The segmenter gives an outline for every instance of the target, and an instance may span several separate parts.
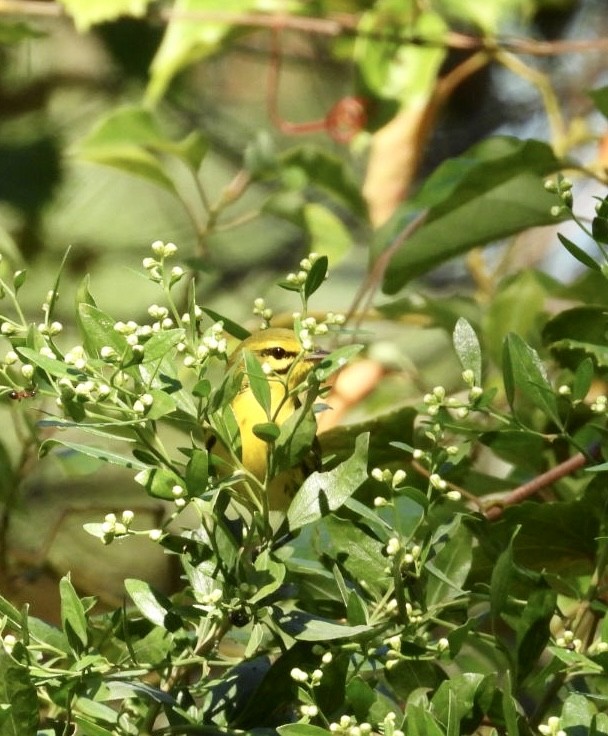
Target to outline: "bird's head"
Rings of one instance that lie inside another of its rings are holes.
[[[288,388],[293,389],[303,382],[308,374],[314,367],[327,353],[321,350],[303,351],[302,347],[292,330],[284,328],[268,328],[254,333],[241,342],[230,358],[229,364],[234,364],[241,356],[244,350],[250,351],[262,365],[267,364],[271,375],[278,375],[288,381]]]

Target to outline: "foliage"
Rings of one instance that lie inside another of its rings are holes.
[[[576,210],[572,182],[562,170],[606,184],[605,173],[576,161],[550,85],[496,40],[507,22],[524,24],[544,3],[518,0],[486,3],[474,10],[455,0],[426,4],[379,2],[350,9],[357,21],[355,40],[341,26],[342,54],[351,52],[367,117],[326,118],[320,129],[357,148],[370,136],[365,182],[352,160],[321,145],[277,146],[265,132],[243,147],[244,166],[219,185],[210,185],[215,143],[206,132],[176,124],[159,102],[176,94],[196,62],[225,51],[264,21],[272,29],[272,7],[249,0],[226,4],[187,0],[162,8],[167,26],[150,63],[145,99],[108,110],[73,144],[72,155],[154,186],[184,211],[192,235],[192,251],[156,239],[143,260],[144,282],[157,293],[145,316],[116,314],[95,297],[95,272],[79,284],[69,325],[63,295],[73,253],[67,253],[42,302],[42,319],[29,317],[29,278],[9,244],[2,262],[0,334],[4,343],[0,387],[20,451],[0,442],[0,483],[5,532],[31,466],[32,453],[82,475],[113,465],[134,477],[141,494],[162,503],[164,517],[150,527],[126,503],[100,519],[92,513],[84,528],[99,544],[100,563],[106,548],[145,539],[172,559],[176,570],[174,590],[162,591],[145,579],[125,577],[125,605],[100,610],[67,573],[58,583],[59,623],[56,627],[1,597],[0,734],[111,736],[277,731],[282,736],[516,734],[608,734],[606,579],[606,422],[608,197],[600,196],[590,223]],[[229,362],[229,343],[249,336],[239,313],[225,315],[205,298],[224,232],[237,241],[245,224],[271,219],[296,228],[311,248],[277,284],[293,316],[276,316],[264,297],[255,298],[253,312],[262,325],[292,324],[304,360],[314,341],[332,348],[295,387],[248,352]],[[475,29],[477,45],[458,69],[464,77],[494,62],[534,83],[543,97],[553,134],[551,142],[492,135],[438,166],[406,201],[418,166],[399,157],[412,141],[423,143],[445,92],[458,80],[443,65],[462,25]],[[392,370],[350,421],[315,435],[315,411],[321,427],[338,392],[327,386],[361,365],[358,320],[398,331],[413,317],[449,338],[446,382],[429,383],[425,374]],[[583,269],[565,285],[530,267],[491,275],[477,247],[520,234],[528,228],[566,222],[581,234],[554,236]],[[267,477],[259,479],[244,463],[233,401],[246,385],[268,419],[251,429],[268,447]],[[370,267],[348,318],[313,305],[329,297],[335,273],[357,250],[360,239],[365,241]],[[466,253],[475,288],[463,296],[426,294],[416,279]],[[149,2],[76,3],[62,3],[81,31],[126,14],[146,18]],[[286,470],[302,481],[287,510],[269,508],[268,488]],[[280,381],[299,407],[281,426],[271,408],[271,383]],[[37,28],[2,24],[1,44],[38,43]],[[305,3],[282,17],[285,24],[316,20]],[[599,88],[589,98],[605,116],[607,91]],[[387,300],[367,309],[379,284]],[[386,156],[388,131],[395,154]]]

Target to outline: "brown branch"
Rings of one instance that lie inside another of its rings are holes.
[[[582,453],[578,453],[570,458],[515,489],[499,501],[494,502],[486,509],[485,514],[486,518],[491,521],[498,519],[502,514],[505,507],[516,505],[526,500],[547,486],[585,466],[590,459]]]
[[[608,50],[608,38],[545,41],[524,37],[512,37],[508,36],[487,38],[451,31],[442,34],[435,39],[391,31],[362,33],[358,28],[360,17],[353,14],[340,13],[328,14],[326,18],[300,16],[281,13],[235,13],[227,11],[184,11],[177,9],[161,9],[155,16],[166,22],[177,20],[219,23],[267,29],[290,30],[331,37],[343,35],[364,36],[397,43],[475,51],[487,51],[493,53],[499,49],[514,53],[535,56],[553,56],[572,53],[585,53]],[[53,17],[68,17],[63,6],[56,2],[43,2],[39,0],[0,0],[0,14],[12,14]]]

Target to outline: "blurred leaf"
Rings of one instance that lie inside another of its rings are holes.
[[[354,452],[351,457],[328,472],[316,472],[307,478],[295,496],[287,512],[289,528],[293,531],[322,517],[331,511],[338,509],[367,479],[367,457],[369,442],[369,435],[360,435],[356,440]]]
[[[87,624],[84,607],[71,582],[69,576],[65,576],[60,580],[59,589],[61,600],[61,618],[63,627],[69,641],[74,644],[74,635],[78,640],[80,644],[80,651],[87,646],[88,638]]]
[[[302,186],[311,185],[319,188],[339,202],[346,206],[349,211],[364,216],[366,212],[366,205],[361,193],[360,188],[353,175],[339,158],[318,147],[308,145],[289,149],[286,153],[281,156],[280,162],[284,175],[289,175],[290,170],[295,170],[302,178]]]
[[[0,200],[6,201],[31,216],[39,212],[42,207],[50,201],[61,179],[61,154],[58,140],[50,135],[19,143],[0,144],[0,169],[2,173],[0,180]]]
[[[503,238],[531,227],[555,223],[555,217],[549,213],[555,202],[554,196],[544,190],[543,180],[546,175],[560,168],[564,164],[556,158],[548,145],[539,141],[500,137],[483,140],[459,158],[442,164],[427,180],[422,189],[408,207],[428,208],[428,215],[423,225],[396,250],[385,273],[383,291],[388,294],[394,294],[413,278],[470,249]],[[385,230],[381,251],[388,247],[402,227],[397,214],[393,229]]]
[[[131,15],[137,17],[143,17],[151,0],[103,0],[103,2],[82,2],[82,0],[58,0],[64,7],[67,13],[73,17],[77,29],[81,32],[86,32],[94,24],[115,20],[124,15]]]
[[[588,93],[592,100],[595,106],[604,116],[608,118],[608,86],[604,86],[590,91]]]
[[[35,38],[42,38],[48,34],[22,21],[12,22],[1,21],[0,24],[0,44],[4,45],[17,44],[24,40]]]
[[[246,13],[255,9],[257,0],[189,0],[177,0],[172,7],[172,15],[167,27],[160,46],[150,68],[150,80],[146,94],[147,103],[157,103],[165,93],[173,77],[196,61],[204,58],[216,52],[233,28],[231,23],[196,20],[197,15],[211,14],[215,11],[219,13]],[[183,18],[188,18],[186,23]]]
[[[472,370],[475,380],[475,385],[481,385],[481,375],[482,361],[480,344],[476,334],[469,322],[463,318],[459,318],[455,326],[453,334],[453,341],[456,353],[464,370]]]
[[[608,369],[608,347],[606,343],[606,335],[608,331],[608,312],[605,307],[593,305],[585,305],[563,311],[548,321],[543,330],[542,335],[544,343],[550,347],[551,351],[561,363],[574,369],[585,357],[590,357],[599,369]]]
[[[353,238],[341,219],[325,206],[315,203],[309,203],[304,206],[303,213],[305,226],[310,238],[310,251],[319,253],[328,257],[330,266],[334,267],[342,261],[352,248],[353,244]]]
[[[79,144],[77,150],[78,155],[88,160],[121,169],[127,172],[150,180],[173,194],[178,194],[172,181],[166,174],[161,154],[171,155],[181,159],[196,172],[207,149],[207,144],[200,134],[190,134],[184,141],[176,142],[167,137],[152,114],[147,110],[137,107],[123,107],[108,113]]]
[[[314,377],[321,383],[325,382],[330,376],[349,362],[359,353],[361,352],[364,346],[355,344],[353,345],[346,345],[335,350],[321,360],[314,369]]]
[[[560,428],[562,423],[558,413],[556,397],[551,386],[548,381],[545,367],[535,350],[525,343],[523,339],[516,334],[512,333],[506,336],[504,348],[503,373],[507,398],[514,413],[519,417],[521,413],[521,399],[539,409]]]
[[[39,723],[39,713],[37,691],[31,679],[28,667],[20,663],[2,647],[0,651],[0,701],[3,705],[0,715],[0,731],[3,736],[36,736]]]
[[[591,387],[594,375],[594,370],[593,361],[589,358],[585,358],[577,367],[575,373],[572,388],[572,401],[581,401],[585,399]]]

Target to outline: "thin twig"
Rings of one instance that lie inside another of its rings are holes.
[[[159,10],[155,16],[165,22],[177,20],[227,24],[255,28],[292,30],[311,34],[337,37],[341,35],[364,36],[397,43],[475,51],[488,51],[493,53],[499,49],[513,53],[540,56],[587,53],[608,50],[608,38],[572,39],[545,41],[524,37],[501,36],[488,38],[450,31],[431,38],[393,31],[362,32],[358,29],[360,18],[356,14],[338,13],[329,14],[325,17],[310,17],[277,13],[238,13],[211,10],[187,11],[173,8]],[[12,14],[53,17],[67,17],[64,7],[56,2],[42,2],[38,0],[0,0],[0,14]]]
[[[491,521],[498,519],[502,514],[505,507],[516,505],[526,500],[544,488],[552,484],[558,480],[571,474],[577,470],[585,466],[589,461],[589,457],[582,453],[577,453],[570,458],[515,489],[499,501],[494,502],[486,509],[485,514],[486,518]]]

